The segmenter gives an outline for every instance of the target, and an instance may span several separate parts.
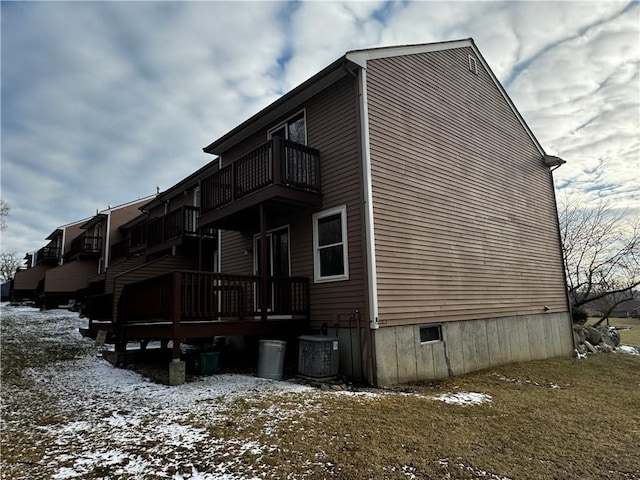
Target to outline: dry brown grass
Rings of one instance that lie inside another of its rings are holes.
[[[292,420],[269,426],[269,409],[296,408],[291,403],[266,401],[258,405],[239,400],[229,408],[230,423],[211,432],[218,438],[253,440],[273,447],[268,456],[245,457],[244,464],[258,469],[264,478],[284,478],[306,472],[305,478],[413,478],[442,478],[448,474],[453,478],[488,478],[492,475],[521,479],[568,478],[640,478],[640,458],[636,452],[640,441],[640,357],[621,355],[594,356],[586,360],[560,359],[507,366],[441,382],[411,386],[419,395],[387,395],[366,399],[351,396],[327,395],[315,400],[314,407]],[[492,396],[492,403],[477,406],[448,405],[429,398],[438,393],[454,391],[482,392]]]

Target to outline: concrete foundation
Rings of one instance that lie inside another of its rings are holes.
[[[183,361],[177,361],[173,360],[169,365],[169,385],[176,386],[184,384],[186,379],[186,363]]]
[[[445,322],[441,324],[441,341],[420,342],[420,328],[434,324],[386,327],[374,331],[376,376],[376,383],[381,386],[447,377],[508,363],[572,355],[573,343],[570,317],[569,313],[557,313],[499,318],[459,322]]]
[[[107,331],[103,330],[99,330],[97,333],[95,343],[96,346],[104,346],[105,343],[107,338]]]

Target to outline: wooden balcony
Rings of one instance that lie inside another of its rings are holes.
[[[136,283],[126,285],[122,292],[120,308],[121,314],[116,323],[116,330],[123,339],[172,339],[176,342],[183,338],[201,338],[219,335],[235,335],[267,333],[285,325],[296,323],[302,328],[306,326],[309,316],[309,285],[307,277],[269,277],[265,280],[258,276],[231,275],[194,271],[176,271]],[[266,296],[267,310],[264,315],[260,305],[262,297],[261,288],[265,282],[269,288]]]
[[[147,253],[166,248],[173,245],[180,244],[184,237],[212,237],[216,234],[212,228],[199,229],[199,207],[189,206],[184,206],[161,217],[151,219],[147,222],[146,235],[146,239]]]
[[[69,250],[64,257],[68,260],[80,257],[99,257],[102,253],[102,237],[89,236],[84,233],[72,240]]]
[[[235,229],[236,225],[243,223],[242,214],[260,204],[265,202],[305,206],[319,205],[321,201],[320,178],[320,152],[310,147],[275,137],[233,163],[227,165],[201,181],[201,191],[202,213],[200,219],[201,225],[213,224],[217,228]]]
[[[132,228],[129,233],[129,243],[128,247],[129,255],[145,249],[147,245],[147,222],[145,222],[137,225]]]
[[[36,259],[36,265],[55,265],[58,263],[60,255],[60,248],[51,246],[47,246],[42,248],[37,252]]]

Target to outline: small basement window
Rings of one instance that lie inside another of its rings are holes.
[[[420,326],[420,339],[421,343],[434,342],[441,341],[442,339],[441,325],[437,325],[433,326]]]

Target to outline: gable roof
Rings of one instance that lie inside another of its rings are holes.
[[[480,52],[472,38],[458,40],[421,44],[381,47],[349,51],[325,68],[217,140],[203,148],[204,152],[219,155],[225,150],[251,134],[266,127],[288,111],[347,75],[352,75],[357,68],[367,69],[367,61],[377,59],[463,48],[471,48],[536,148],[543,157],[546,155],[542,147],[528,126],[503,87]]]

